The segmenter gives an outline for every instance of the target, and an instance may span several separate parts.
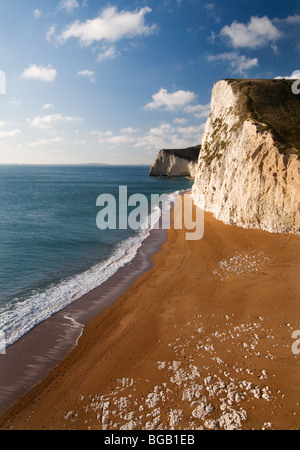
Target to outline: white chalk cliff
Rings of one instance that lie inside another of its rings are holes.
[[[200,146],[190,147],[190,148],[174,150],[161,150],[158,155],[155,162],[151,168],[150,172],[150,176],[182,177],[190,177],[194,178],[196,174],[196,171],[200,149]]]
[[[212,96],[212,110],[207,122],[202,142],[193,191],[194,200],[203,209],[213,213],[216,218],[228,224],[233,224],[249,228],[258,228],[272,232],[285,233],[300,233],[300,96],[292,93],[291,82],[287,80],[223,80],[215,84]]]

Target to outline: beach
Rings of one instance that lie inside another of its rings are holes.
[[[124,430],[185,429],[299,429],[299,357],[292,352],[292,332],[300,328],[299,278],[300,260],[300,236],[276,234],[226,225],[216,219],[209,213],[205,213],[205,230],[203,239],[198,241],[185,241],[185,230],[168,230],[167,240],[152,258],[153,266],[137,279],[117,301],[89,320],[75,348],[36,386],[1,416],[0,429]]]
[[[133,260],[122,267],[111,277],[98,287],[34,327],[31,331],[6,349],[6,354],[0,356],[0,414],[9,408],[21,397],[45,377],[49,371],[55,367],[76,345],[86,324],[101,311],[114,303],[131,285],[136,279],[153,266],[151,256],[159,251],[162,244],[166,239],[166,230],[151,230],[148,237],[142,243]]]

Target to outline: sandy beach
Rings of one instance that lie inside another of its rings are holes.
[[[119,269],[116,273],[102,284],[36,326],[32,330],[6,349],[6,355],[0,355],[0,415],[13,405],[24,395],[44,378],[76,345],[86,324],[94,317],[111,305],[122,295],[126,292],[136,279],[154,266],[151,257],[159,251],[167,236],[166,230],[150,230],[148,237],[143,242],[136,255],[132,261]]]
[[[154,266],[137,280],[116,302],[88,322],[76,348],[33,389],[0,418],[0,429],[92,429],[103,430],[208,429],[299,429],[300,373],[299,356],[292,354],[292,331],[300,329],[300,305],[299,301],[300,279],[300,237],[293,235],[282,235],[225,225],[205,212],[205,233],[202,241],[185,241],[185,230],[169,229],[166,243],[153,258]]]

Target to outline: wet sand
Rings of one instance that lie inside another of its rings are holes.
[[[299,429],[300,376],[299,356],[292,354],[292,331],[300,329],[300,303],[299,299],[300,277],[300,237],[291,235],[277,235],[258,230],[248,230],[223,224],[205,213],[205,233],[202,241],[185,241],[185,230],[169,230],[167,241],[153,258],[154,266],[144,274],[113,304],[88,322],[76,348],[32,390],[0,418],[0,429],[90,429],[109,430],[152,429]]]
[[[101,311],[114,303],[121,295],[125,293],[135,280],[153,266],[151,256],[159,251],[160,247],[166,239],[166,230],[151,230],[148,238],[143,242],[134,259],[104,283],[100,286],[38,325],[14,344],[7,348],[6,355],[0,355],[0,414],[4,412],[46,376],[48,372],[56,366],[76,345],[86,324]]]

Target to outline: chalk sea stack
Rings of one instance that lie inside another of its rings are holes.
[[[184,149],[164,149],[160,151],[157,157],[155,162],[150,171],[150,176],[180,177],[195,177],[201,146],[197,145],[198,146],[191,147]]]

